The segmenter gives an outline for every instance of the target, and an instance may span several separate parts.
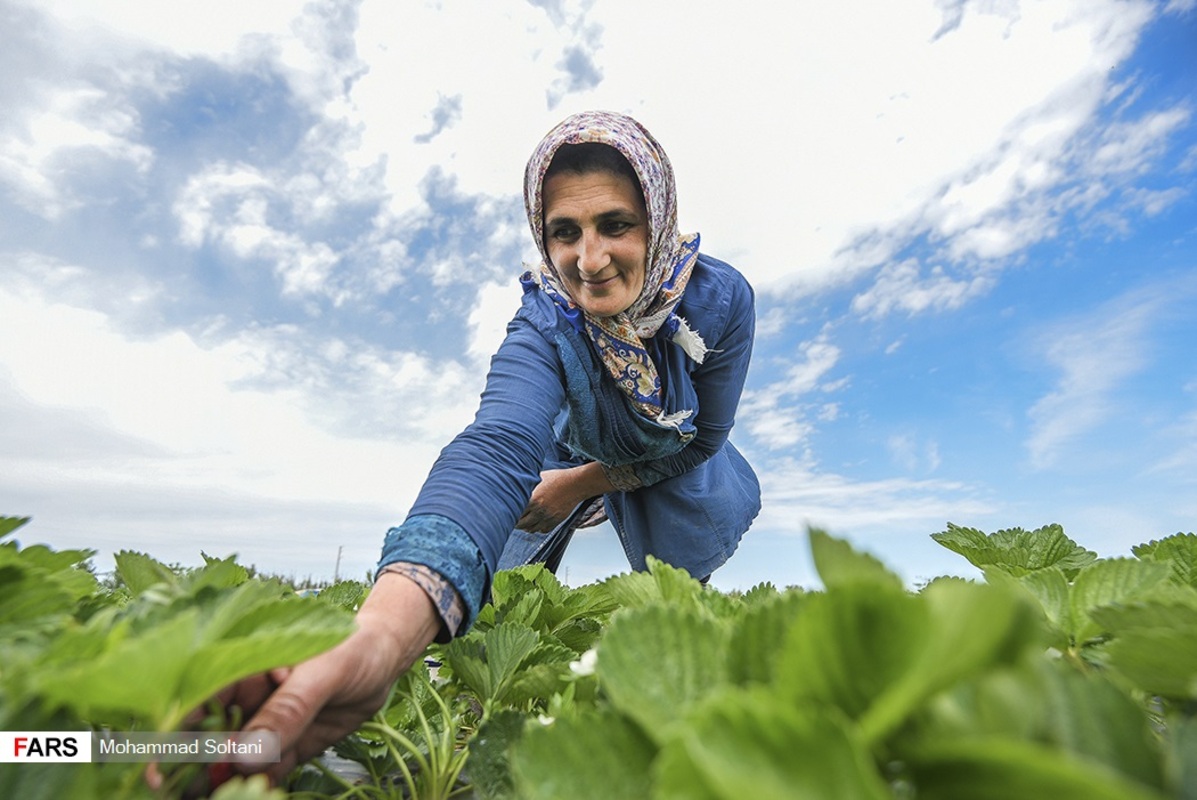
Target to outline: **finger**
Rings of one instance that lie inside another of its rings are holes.
[[[316,668],[295,668],[245,725],[244,730],[265,730],[275,732],[279,738],[281,763],[271,766],[268,772],[272,776],[288,762],[292,768],[297,761],[297,747],[318,714],[335,692],[337,680],[326,675],[324,670]]]
[[[150,762],[147,767],[144,778],[146,783],[149,788],[156,791],[161,788],[164,781],[162,774],[158,766],[157,762]]]

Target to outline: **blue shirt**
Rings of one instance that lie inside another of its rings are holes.
[[[455,586],[466,607],[465,630],[488,594],[489,577],[544,468],[592,460],[632,470],[641,489],[608,493],[603,501],[633,569],[643,569],[649,554],[702,578],[728,559],[760,509],[760,486],[749,464],[728,440],[751,356],[755,320],[752,289],[740,273],[722,261],[700,254],[676,313],[703,337],[709,351],[700,365],[662,333],[645,342],[660,375],[665,411],[691,410],[695,412],[678,433],[684,440],[658,447],[643,435],[647,420],[637,415],[605,372],[598,357],[549,298],[537,289],[528,290],[492,363],[476,418],[439,455],[404,524],[388,531],[379,568],[398,560],[427,565]],[[578,408],[578,372],[588,375],[597,405],[569,420],[570,391]]]

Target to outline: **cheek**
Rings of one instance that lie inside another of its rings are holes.
[[[632,280],[638,287],[642,287],[645,280],[647,271],[646,252],[646,248],[638,245],[628,249],[626,256],[625,262],[636,265],[630,271],[630,276]]]
[[[559,269],[562,269],[564,265],[568,264],[567,250],[558,243],[549,242],[545,248],[545,254],[551,264],[555,266]]]

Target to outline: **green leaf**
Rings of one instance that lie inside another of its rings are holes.
[[[684,570],[669,565],[649,555],[647,559],[648,571],[627,573],[615,576],[604,581],[603,586],[608,594],[621,608],[642,608],[662,601],[695,608],[706,608],[703,598],[705,590],[701,583]]]
[[[998,586],[973,584],[962,581],[939,581],[925,589],[921,596],[928,605],[927,635],[919,639],[917,656],[907,662],[909,666],[884,691],[861,719],[862,732],[869,742],[880,741],[894,731],[931,696],[957,683],[996,667],[1014,663],[1032,647],[1039,647],[1040,633],[1035,612],[1024,596]]]
[[[323,589],[317,594],[317,598],[320,602],[327,603],[351,612],[356,612],[369,594],[370,588],[367,584],[358,581],[344,580],[333,584]]]
[[[182,583],[185,589],[192,593],[196,593],[206,587],[211,587],[221,589],[237,586],[249,579],[249,573],[246,568],[236,563],[236,555],[231,555],[224,559],[214,558],[200,552],[205,561],[205,566],[189,573]]]
[[[18,517],[0,516],[0,540],[25,524],[29,522],[30,517]]]
[[[541,703],[564,689],[570,672],[569,665],[577,656],[572,649],[551,641],[548,637],[542,637],[541,643],[533,653],[523,661],[519,670],[504,688],[499,698],[505,705],[524,706],[533,703]]]
[[[103,776],[130,777],[129,773],[139,768],[135,765],[82,763],[49,763],[36,762],[19,764],[11,763],[0,763],[0,797],[24,800],[61,800],[65,798],[96,798],[116,795],[104,791],[115,786],[101,787],[99,782]],[[127,781],[126,786],[136,787],[121,794],[131,800],[154,800],[148,788],[139,786],[140,781]]]
[[[1069,583],[1062,570],[1053,566],[1023,575],[1018,580],[1038,601],[1052,630],[1056,646],[1067,647],[1072,630],[1072,619]]]
[[[947,531],[931,535],[933,540],[966,558],[975,566],[982,569],[993,566],[1017,576],[1055,565],[1070,579],[1082,568],[1098,559],[1096,554],[1081,547],[1065,535],[1061,526],[1054,524],[1029,532],[1019,528],[998,531],[989,536],[976,529],[960,527],[949,523]]]
[[[790,800],[797,797],[806,800],[882,800],[891,797],[867,749],[838,715],[779,703],[769,691],[727,688],[691,715],[688,725],[672,740],[665,744],[658,759],[656,800],[688,800],[692,798],[727,800]]]
[[[685,570],[670,565],[649,555],[646,560],[649,572],[656,581],[660,588],[662,599],[673,602],[682,602],[698,598],[705,590],[702,584]]]
[[[1168,564],[1124,558],[1101,560],[1081,570],[1072,586],[1070,597],[1072,626],[1070,632],[1078,644],[1106,633],[1101,626],[1090,616],[1095,609],[1117,603],[1126,603],[1145,596],[1168,579],[1171,569]]]
[[[954,740],[960,738],[989,736],[1016,739],[1031,739],[1041,736],[1043,725],[1045,682],[1040,669],[1042,661],[1006,668],[1000,667],[986,672],[969,681],[964,681],[930,698],[918,720],[916,730],[893,743],[899,758],[903,758],[906,751],[928,740]]]
[[[22,562],[29,566],[44,570],[45,574],[72,571],[82,571],[74,569],[77,565],[81,565],[94,555],[96,551],[87,549],[55,551],[44,545],[31,545],[20,550],[19,557]]]
[[[662,594],[658,583],[654,577],[646,572],[631,572],[613,576],[605,580],[602,585],[609,595],[619,607],[628,609],[646,607],[662,601]]]
[[[280,666],[291,666],[329,649],[342,641],[353,629],[352,620],[338,610],[314,603],[305,603],[306,609],[289,609],[286,602],[261,606],[241,619],[239,635],[206,643],[195,651],[193,658],[180,675],[175,697],[185,710],[196,707],[222,688],[239,679]]]
[[[1178,583],[1197,588],[1197,535],[1190,533],[1178,533],[1174,535],[1158,541],[1153,541],[1132,548],[1132,552],[1140,558],[1170,564],[1172,568],[1172,579]]]
[[[494,696],[494,691],[486,659],[485,632],[474,629],[464,636],[452,640],[443,650],[444,660],[455,680],[464,686],[483,702]]]
[[[48,576],[41,570],[27,566],[15,559],[6,565],[0,559],[0,584],[5,588],[0,594],[0,640],[20,633],[22,628],[29,628],[37,620],[49,620],[69,614],[82,594],[72,581],[65,581],[55,576]],[[79,571],[79,576],[92,577],[87,573]]]
[[[255,580],[196,605],[181,601],[158,610],[151,623],[134,627],[133,608],[120,617],[114,612],[96,615],[80,628],[66,631],[43,655],[32,682],[50,703],[72,709],[85,718],[100,712],[129,713],[153,729],[172,729],[186,713],[222,688],[246,676],[278,666],[291,665],[334,646],[353,630],[352,620],[342,611],[309,599],[278,596],[278,588]]]
[[[598,620],[591,618],[581,618],[568,620],[553,628],[552,634],[565,645],[573,650],[576,654],[580,655],[592,647],[602,633],[603,627]]]
[[[156,584],[165,583],[171,586],[177,586],[179,581],[174,572],[167,566],[144,554],[132,551],[120,551],[114,557],[117,573],[133,595],[138,595]]]
[[[1146,599],[1095,608],[1091,613],[1096,624],[1116,637],[1144,629],[1180,630],[1192,628],[1197,622],[1197,593],[1185,587],[1168,585],[1163,591],[1152,592]]]
[[[247,777],[237,776],[221,786],[210,796],[212,800],[286,800],[288,793],[280,789],[272,788],[267,777],[263,775],[255,775]]]
[[[941,741],[924,748],[910,765],[919,800],[1027,800],[1031,798],[1050,798],[1054,800],[1164,800],[1164,795],[1127,778],[1099,763],[1070,757],[1054,748],[1030,742],[1001,739]]]
[[[1062,666],[1044,671],[1048,680],[1042,717],[1047,727],[1047,740],[1072,753],[1115,770],[1128,778],[1144,785],[1162,789],[1165,784],[1162,755],[1148,718],[1139,704],[1100,674],[1084,674]]]
[[[514,677],[526,658],[530,656],[540,643],[540,638],[537,632],[528,627],[511,623],[502,623],[485,633],[486,658],[491,695],[483,700],[490,700],[498,697]]]
[[[723,624],[696,609],[677,606],[651,606],[640,609],[628,609],[616,615],[598,645],[596,673],[600,683],[615,707],[639,723],[648,734],[659,742],[667,735],[669,727],[683,716],[691,705],[728,680],[725,659],[727,632]]]
[[[514,778],[511,769],[511,754],[516,743],[520,741],[524,732],[527,715],[511,710],[501,710],[484,723],[469,744],[469,758],[466,769],[469,780],[480,800],[515,800]]]
[[[71,612],[78,601],[97,592],[99,586],[93,574],[79,566],[95,553],[89,550],[54,551],[42,545],[35,545],[19,550],[16,541],[0,544],[0,584],[6,589],[0,595],[0,639],[18,636],[56,624],[55,620]]]
[[[64,636],[55,650],[59,650],[73,639],[81,639],[89,646],[99,645],[103,648],[90,659],[69,661],[50,660],[36,671],[33,684],[50,704],[71,709],[86,719],[104,711],[129,713],[157,728],[160,723],[165,727],[168,719],[189,709],[172,708],[181,673],[186,668],[200,625],[199,611],[193,608],[163,620],[136,638],[129,637],[120,629],[113,630],[110,635],[89,625],[75,635]]]
[[[881,742],[936,693],[995,666],[1013,662],[1037,642],[1040,631],[1030,599],[1008,588],[940,579],[917,596],[876,585],[860,584],[806,597],[790,630],[777,664],[775,683],[780,696],[798,704],[813,702],[832,705],[859,722],[867,742]]]
[[[495,625],[508,624],[525,626],[532,630],[539,630],[539,616],[546,597],[543,593],[535,589],[524,594],[513,602],[509,602],[497,607],[495,621]]]
[[[802,604],[808,599],[808,595],[797,591],[790,591],[783,594],[773,593],[765,598],[755,600],[753,605],[747,607],[733,625],[728,652],[729,677],[733,681],[742,684],[752,682],[768,683],[772,681],[776,668],[776,664],[788,631],[794,625]]]
[[[551,694],[559,688],[561,678],[568,670],[568,663],[576,657],[576,652],[546,635],[541,635],[526,625],[504,622],[483,633],[473,632],[450,643],[445,649],[446,660],[456,679],[474,693],[489,713],[497,703],[521,703]]]
[[[572,590],[560,604],[552,607],[556,614],[549,620],[554,629],[571,621],[587,618],[597,620],[605,620],[619,606],[603,584],[591,584]]]
[[[1168,720],[1167,727],[1168,734],[1167,741],[1169,764],[1173,778],[1176,800],[1197,800],[1197,719],[1190,717],[1176,717]]]
[[[770,582],[762,582],[751,587],[748,591],[744,593],[741,599],[746,606],[753,606],[759,603],[769,602],[774,597],[780,594],[777,588]]]
[[[1150,628],[1123,632],[1105,646],[1110,665],[1133,682],[1135,686],[1149,693],[1175,699],[1197,700],[1197,624],[1173,629]]]
[[[530,723],[522,738],[514,747],[512,765],[520,797],[529,800],[611,800],[615,798],[651,798],[650,767],[657,748],[632,722],[609,711],[601,711],[578,719],[559,719],[547,726]]]
[[[784,640],[775,671],[775,684],[780,697],[789,702],[800,704],[815,702],[834,706],[851,718],[858,718],[912,666],[931,632],[931,621],[926,601],[900,590],[865,583],[806,596],[798,606],[799,612]]]
[[[993,670],[934,698],[914,731],[907,729],[896,744],[898,758],[913,763],[926,743],[949,743],[967,740],[990,741],[1019,739],[1049,744],[1075,756],[1105,765],[1133,781],[1158,788],[1164,785],[1163,764],[1158,740],[1141,705],[1100,673],[1083,674],[1061,660],[1036,659],[1018,664],[1016,668]]]
[[[821,530],[810,527],[809,532],[811,549],[816,568],[825,587],[830,588],[861,583],[870,583],[898,589],[904,588],[901,579],[873,556],[854,550],[848,542],[834,538]]]

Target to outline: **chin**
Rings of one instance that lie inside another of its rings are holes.
[[[627,306],[617,307],[607,304],[601,304],[597,305],[591,304],[583,308],[593,317],[601,318],[612,317],[626,310]]]

